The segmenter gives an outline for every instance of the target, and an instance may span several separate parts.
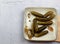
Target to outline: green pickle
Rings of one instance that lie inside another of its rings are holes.
[[[38,32],[38,27],[37,20],[35,19],[33,19],[32,31],[33,36],[35,32],[36,29]]]
[[[45,22],[39,21],[36,23],[39,25],[49,25],[54,24],[52,23],[54,22],[50,21]]]
[[[43,26],[38,28],[38,29],[39,30],[34,32],[39,33],[41,32],[45,29],[46,29],[48,25],[43,25]]]
[[[40,37],[45,35],[49,33],[48,32],[46,29],[45,31],[43,31],[39,33],[35,33],[35,37]]]
[[[35,11],[31,11],[31,14],[37,17],[39,17],[43,18],[44,16],[42,14]]]

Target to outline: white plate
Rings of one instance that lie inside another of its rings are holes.
[[[56,15],[57,15],[56,10],[57,9],[52,8],[48,8],[44,7],[46,8],[42,7],[27,7],[29,8],[25,8],[25,9],[24,22],[24,38],[27,40],[40,41],[52,41],[56,39],[57,29],[57,23],[56,16],[54,18],[52,21],[53,21],[53,24],[51,26],[53,27],[54,31],[52,32],[47,29],[49,28],[44,29],[49,31],[49,33],[41,37],[36,38],[38,37],[32,37],[32,39],[29,39],[26,33],[25,32],[25,28],[27,25],[28,29],[31,29],[32,22],[35,17],[32,15],[31,15],[29,19],[28,17],[28,13],[30,13],[30,11],[36,11],[42,14],[44,14],[49,11],[53,11],[55,15]],[[28,21],[31,20],[31,22]]]

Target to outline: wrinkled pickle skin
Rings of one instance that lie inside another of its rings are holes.
[[[37,17],[36,20],[46,22],[44,21],[49,21],[53,19],[55,16],[53,13],[49,18],[41,18]]]
[[[43,31],[39,33],[35,33],[35,37],[40,37],[45,35],[49,32],[46,30],[44,31]]]
[[[43,30],[47,28],[48,25],[43,25],[43,26],[38,28],[38,31],[35,31],[35,33],[39,33],[43,31]]]
[[[43,18],[44,16],[41,14],[35,11],[31,11],[31,14],[37,17],[39,17]]]
[[[54,23],[51,21],[44,22],[38,21],[37,24],[40,25],[50,25]]]

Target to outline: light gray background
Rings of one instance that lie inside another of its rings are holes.
[[[60,0],[0,0],[0,44],[60,44],[60,43],[56,42],[30,42],[25,40],[23,36],[23,20],[24,18],[23,19],[24,13],[24,9],[27,7],[52,7],[57,9],[58,16],[60,13]]]

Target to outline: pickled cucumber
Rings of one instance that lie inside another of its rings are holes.
[[[37,20],[35,19],[33,19],[32,28],[32,34],[34,35],[36,29],[38,32],[38,27]]]
[[[39,33],[35,33],[35,37],[40,37],[45,35],[49,32],[46,30],[44,31],[43,31]]]
[[[39,17],[43,18],[44,16],[42,14],[35,11],[31,11],[31,14],[37,17]]]
[[[49,25],[54,24],[52,23],[54,22],[50,21],[45,22],[39,21],[36,23],[39,25]]]
[[[41,32],[45,29],[46,29],[48,25],[43,25],[43,26],[38,28],[38,29],[39,30],[34,32],[39,33]]]

